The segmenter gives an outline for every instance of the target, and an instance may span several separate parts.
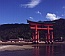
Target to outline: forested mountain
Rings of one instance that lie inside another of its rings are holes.
[[[54,29],[54,37],[57,38],[63,37],[65,40],[65,19],[60,19],[53,21],[55,22],[53,27]]]
[[[0,39],[7,40],[11,39],[24,38],[31,38],[31,34],[29,26],[29,24],[3,24],[5,25],[0,25]]]
[[[4,25],[0,25],[0,39],[3,40],[15,39],[18,38],[31,39],[32,35],[32,32],[29,26],[29,24],[2,24]],[[48,22],[53,22],[54,24],[53,28],[54,30],[53,29],[54,34],[54,38],[58,38],[63,37],[65,40],[65,19],[57,19],[59,20],[50,21]],[[40,31],[40,38],[44,38],[45,37],[44,33],[46,32],[44,31]],[[45,22],[45,21],[44,20],[44,22]]]

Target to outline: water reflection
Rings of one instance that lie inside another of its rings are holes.
[[[47,46],[46,47],[46,56],[53,56],[53,46],[49,46],[51,45]]]
[[[47,45],[39,46],[41,45],[36,45],[34,48],[34,56],[65,56],[65,55],[64,51],[65,52],[64,48],[65,50],[65,45]]]
[[[37,47],[34,47],[34,55],[36,56],[40,56],[39,51],[40,53],[39,48],[39,46],[35,46]]]

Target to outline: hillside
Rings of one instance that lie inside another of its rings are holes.
[[[0,39],[6,40],[19,38],[29,38],[31,35],[32,34],[28,32],[30,32],[29,28],[30,29],[28,24],[3,24],[5,25],[0,25]]]

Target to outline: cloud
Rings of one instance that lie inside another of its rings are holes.
[[[64,14],[60,15],[63,16],[64,16]]]
[[[28,17],[31,19],[33,19],[33,17]]]
[[[47,12],[46,18],[52,20],[50,21],[55,20],[56,20],[60,18],[61,17],[56,16],[56,14],[48,13]]]
[[[65,13],[61,15],[61,16],[65,16]]]
[[[29,8],[33,8],[37,6],[41,1],[42,0],[32,0],[26,4],[21,4],[21,7]]]
[[[64,9],[65,9],[65,6],[61,7]]]
[[[41,12],[39,11],[35,12],[41,15]]]

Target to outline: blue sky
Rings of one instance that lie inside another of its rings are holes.
[[[33,21],[37,21],[42,20],[40,21],[54,20],[61,18],[65,18],[65,0],[0,0],[0,24],[5,24],[10,23],[8,24],[15,23],[27,23],[26,19],[27,20],[28,19]]]

